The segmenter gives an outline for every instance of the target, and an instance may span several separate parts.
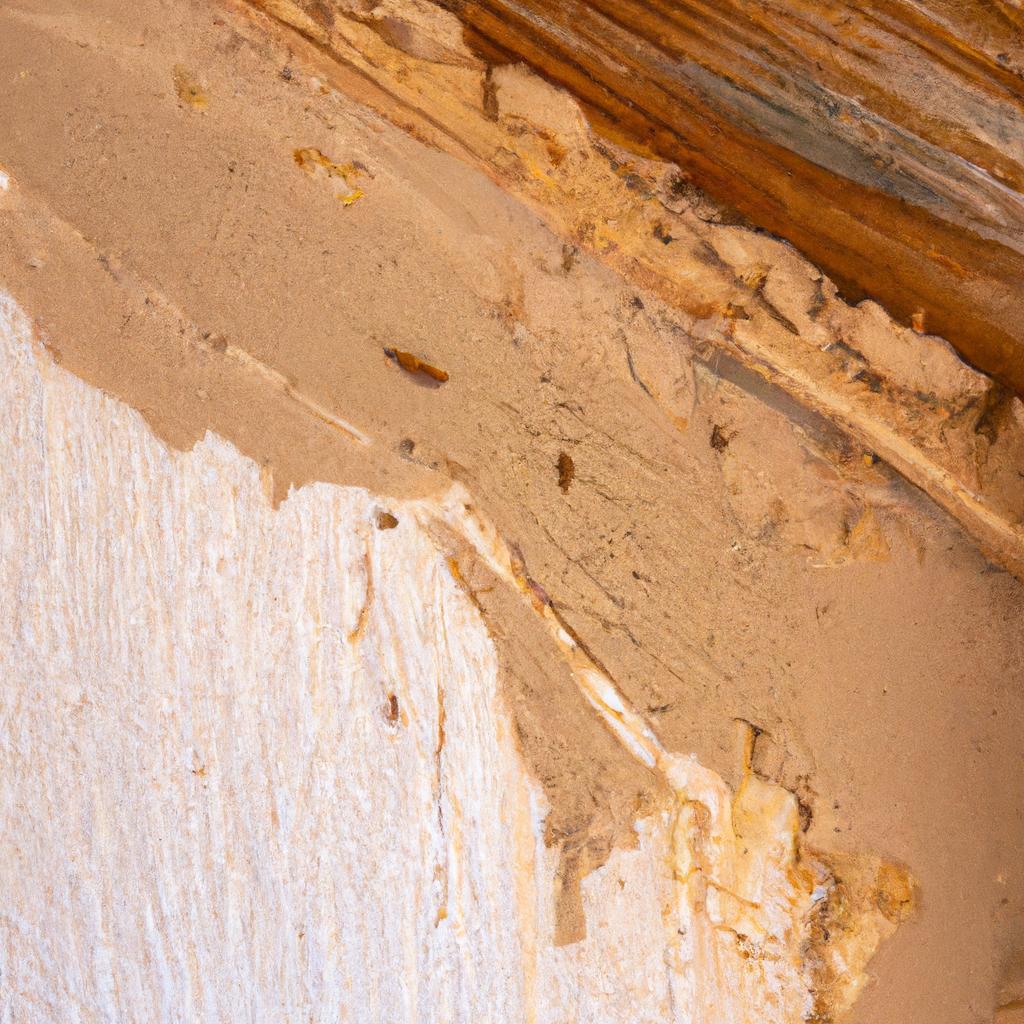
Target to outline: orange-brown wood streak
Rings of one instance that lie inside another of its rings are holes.
[[[746,0],[654,0],[443,0],[465,25],[467,41],[489,62],[523,60],[579,98],[596,128],[620,143],[676,162],[693,183],[746,219],[792,242],[834,278],[850,301],[874,297],[903,321],[947,337],[968,360],[1024,394],[1024,169],[1011,141],[1018,125],[1024,126],[1021,14],[995,2],[948,5],[938,0],[912,6],[899,0],[823,5],[801,0],[759,4]]]

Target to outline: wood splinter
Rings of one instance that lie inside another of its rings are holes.
[[[385,347],[384,352],[387,357],[398,364],[403,370],[412,375],[424,376],[439,384],[447,382],[450,375],[444,370],[424,361],[410,352]]]

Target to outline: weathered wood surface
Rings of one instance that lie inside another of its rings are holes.
[[[738,227],[703,223],[690,206],[663,203],[656,167],[594,140],[568,100],[520,69],[486,70],[460,49],[461,26],[408,0],[380,4],[371,25],[338,18],[335,32],[312,45],[262,16],[196,2],[19,0],[0,11],[0,51],[18,74],[0,100],[8,190],[0,196],[1,275],[62,367],[137,408],[172,447],[188,451],[210,428],[250,456],[279,501],[291,485],[316,480],[413,497],[462,481],[634,707],[650,715],[662,743],[735,780],[734,715],[767,728],[757,745],[757,771],[802,794],[809,841],[827,849],[877,850],[906,863],[921,881],[922,907],[876,960],[877,982],[859,1003],[862,1018],[960,1024],[965,1006],[994,1006],[992,968],[1017,941],[1021,902],[1013,831],[1019,794],[1019,584],[987,566],[960,531],[865,450],[912,470],[945,467],[1001,511],[1019,512],[996,469],[1017,481],[1020,406],[992,401],[990,381],[966,370],[940,341],[896,328],[875,305],[852,310],[834,298],[829,282],[780,242]],[[544,845],[561,856],[556,909],[580,877],[591,939],[594,879],[618,887],[617,860],[654,804],[641,769],[573,692],[572,678],[522,620],[532,612],[487,572],[459,564],[494,633],[506,702],[523,758],[550,803]],[[768,376],[802,386],[809,407],[845,413],[871,445],[851,446],[739,363],[759,352]],[[556,236],[480,174],[395,130],[352,99],[366,100],[441,147],[461,148],[559,229]],[[364,198],[346,207],[340,179],[311,173],[293,158],[301,146],[365,169]],[[442,388],[424,388],[383,353],[396,344],[450,373]],[[563,451],[574,459],[575,477],[566,493],[555,473]],[[38,533],[43,512],[29,499],[23,513]],[[75,721],[50,703],[38,721]],[[120,736],[111,725],[95,748],[112,751]],[[202,110],[190,102],[189,81],[206,95]],[[628,275],[617,279],[588,250]]]
[[[722,210],[686,188],[679,192],[676,165],[629,155],[594,134],[572,98],[521,67],[489,68],[464,46],[458,19],[428,0],[380,5],[369,10],[351,0],[246,0],[294,29],[326,59],[321,70],[342,89],[368,103],[409,131],[480,166],[514,194],[527,200],[555,230],[694,319],[690,331],[717,365],[734,357],[887,462],[960,520],[991,558],[1024,579],[1024,532],[1019,515],[1024,489],[1019,470],[1024,456],[1024,404],[1008,390],[960,361],[944,339],[899,325],[869,299],[852,306],[830,278],[793,252],[792,247],[750,227],[723,223]],[[897,280],[895,242],[876,233],[887,280]],[[819,222],[837,194],[834,184],[813,215]],[[1001,295],[1016,303],[1019,290],[1008,286],[981,296]],[[953,301],[969,293],[962,288],[937,293]],[[938,327],[924,315],[928,331]]]
[[[965,3],[870,0],[824,4],[808,0],[658,0],[442,0],[467,26],[467,39],[490,62],[524,60],[580,99],[594,124],[613,138],[677,163],[686,173],[679,186],[696,185],[755,223],[794,243],[838,283],[847,299],[874,298],[909,326],[917,313],[927,329],[948,338],[971,362],[1024,392],[1024,80],[1023,15],[1016,4],[982,0]]]

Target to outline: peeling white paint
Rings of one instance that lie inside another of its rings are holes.
[[[397,504],[398,528],[375,530],[378,499],[361,489],[315,484],[292,494],[276,512],[265,501],[258,468],[212,434],[187,454],[172,452],[152,436],[139,415],[36,356],[24,315],[7,299],[0,301],[0,940],[0,1019],[6,1024],[94,1021],[481,1022],[792,1022],[804,1018],[811,1001],[804,949],[808,915],[822,881],[798,863],[793,795],[749,775],[737,795],[693,759],[670,753],[542,600],[462,489],[442,501]],[[676,795],[675,807],[638,825],[638,849],[619,851],[582,883],[588,938],[567,948],[553,946],[556,854],[543,846],[544,801],[520,762],[497,686],[497,657],[488,633],[429,535],[442,520],[471,539],[496,574],[530,599],[595,709],[634,755],[662,770]]]

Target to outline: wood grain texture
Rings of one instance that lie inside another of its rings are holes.
[[[873,297],[908,326],[917,315],[930,331],[945,336],[972,362],[1019,391],[1024,390],[1024,201],[1022,14],[1015,5],[980,1],[962,4],[869,0],[823,5],[802,0],[704,2],[700,0],[443,0],[467,27],[467,39],[489,62],[525,61],[579,98],[596,128],[627,145],[675,162],[684,171],[679,188],[695,185],[752,222],[794,243],[836,281],[849,301]]]
[[[1002,448],[1010,478],[1019,408],[989,405],[990,381],[965,369],[940,341],[895,328],[877,306],[852,309],[834,300],[830,284],[779,241],[665,206],[654,167],[593,139],[570,102],[519,68],[486,72],[463,53],[455,67],[388,48],[375,27],[343,23],[317,54],[292,32],[278,47],[263,18],[187,0],[145,0],[134,6],[17,0],[1,15],[0,50],[28,72],[1,100],[8,191],[0,196],[3,278],[61,365],[137,409],[171,447],[188,451],[211,429],[254,459],[278,501],[306,480],[365,486],[375,495],[443,490],[457,474],[635,707],[651,714],[662,742],[735,779],[733,715],[767,728],[758,745],[759,771],[801,792],[814,844],[883,851],[913,867],[925,894],[920,915],[887,945],[855,1019],[960,1024],[964,1006],[993,1007],[991,962],[1019,944],[1020,885],[1015,825],[1020,729],[1019,584],[986,565],[960,531],[865,450],[832,442],[801,408],[738,363],[747,349],[786,358],[824,409],[838,396],[874,439],[887,401],[921,418],[890,429],[957,473],[973,452],[988,453],[981,489],[989,496],[993,461]],[[576,858],[586,900],[595,868],[632,838],[638,789],[610,732],[547,664],[546,641],[512,618],[497,581],[462,561],[469,588],[495,629],[504,693],[526,760],[551,804],[546,839]],[[555,236],[477,172],[404,136],[353,100],[380,101],[385,88],[408,103],[380,104],[401,123],[459,142],[560,230]],[[366,167],[365,199],[343,207],[339,182],[311,176],[292,159],[297,145]],[[423,55],[448,52],[462,30],[439,37],[402,26],[405,1],[387,4],[391,36]],[[426,389],[381,352],[394,344],[451,373],[443,388]],[[211,100],[200,112],[177,95],[174,68],[187,67]],[[558,452],[571,453],[577,471],[567,494],[557,486]],[[650,293],[657,291],[683,310],[719,302],[725,313],[679,314]],[[626,273],[617,279],[590,252]],[[373,442],[360,446],[341,421]]]
[[[783,241],[748,225],[731,224],[702,194],[680,189],[677,165],[630,154],[595,134],[574,98],[521,66],[486,67],[467,50],[450,52],[459,20],[431,2],[398,2],[368,11],[351,0],[246,0],[290,28],[287,45],[301,49],[338,88],[370,105],[417,136],[480,167],[542,215],[552,229],[571,240],[569,250],[592,252],[631,282],[693,318],[689,332],[698,345],[736,359],[883,459],[957,518],[991,558],[1024,579],[1024,535],[1019,517],[1024,485],[1019,469],[1024,448],[1024,406],[1011,390],[964,364],[944,338],[897,323],[872,299],[850,304],[834,282]]]

